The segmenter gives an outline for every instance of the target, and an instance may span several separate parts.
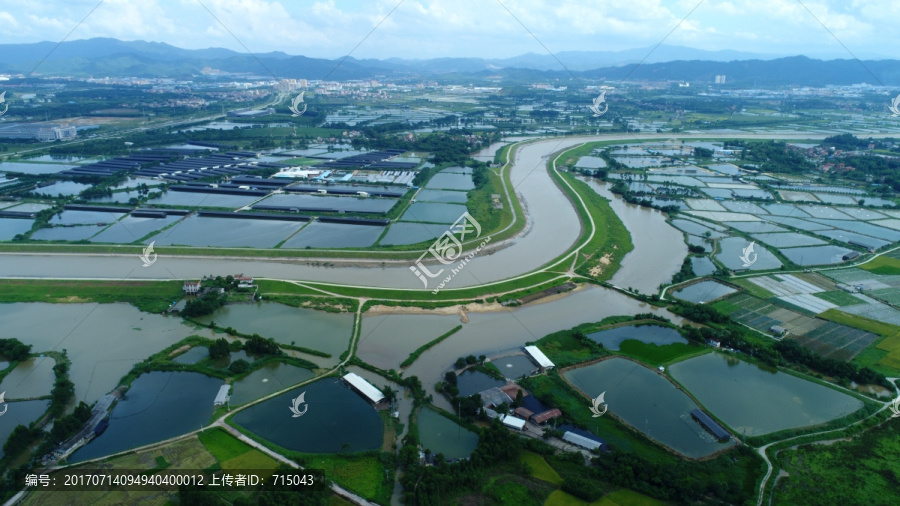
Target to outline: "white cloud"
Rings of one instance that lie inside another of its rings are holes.
[[[459,0],[406,0],[385,20],[400,0],[317,0],[310,2],[267,0],[200,0],[228,30],[225,29],[195,0],[106,0],[72,34],[71,38],[106,37],[153,40],[189,48],[224,47],[243,52],[233,35],[254,52],[278,51],[313,56],[340,57],[359,45],[353,55],[358,58],[399,56],[409,58],[452,56],[506,57],[528,52],[545,53],[544,45],[552,52],[575,50],[617,50],[655,45],[666,37],[665,43],[703,48],[789,54],[826,50],[847,53],[835,42],[835,37],[854,52],[891,54],[900,58],[900,35],[893,25],[900,16],[900,3],[893,0],[804,0],[802,5],[795,0],[529,0]],[[97,5],[96,0],[0,0],[0,31],[9,42],[59,41]]]

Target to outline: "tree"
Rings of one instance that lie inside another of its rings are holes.
[[[228,368],[233,374],[237,375],[242,374],[248,371],[250,367],[250,363],[243,359],[238,359],[230,364]]]
[[[210,358],[214,360],[222,358],[230,354],[230,348],[229,344],[227,340],[223,338],[218,338],[209,348],[209,354]]]

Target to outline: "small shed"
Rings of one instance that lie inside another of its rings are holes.
[[[537,346],[531,345],[524,348],[527,354],[540,366],[542,370],[553,368],[555,365]]]
[[[562,439],[567,442],[577,446],[591,450],[599,449],[604,444],[571,431],[566,431],[563,435]]]
[[[556,408],[548,410],[538,414],[532,415],[531,420],[534,423],[539,425],[547,422],[552,419],[557,418],[562,416],[562,412]]]
[[[504,425],[510,428],[518,430],[525,430],[526,420],[509,415],[505,415],[501,420]]]
[[[214,406],[218,406],[223,405],[227,402],[229,390],[230,390],[230,385],[226,384],[221,386],[214,400]]]
[[[343,376],[343,380],[355,390],[366,398],[373,404],[377,404],[385,399],[384,395],[380,390],[358,375],[352,372]]]

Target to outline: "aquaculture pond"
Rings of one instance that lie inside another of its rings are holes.
[[[385,315],[363,315],[360,336],[356,354],[367,363],[386,370],[399,368],[400,363],[408,357],[413,351],[460,325],[459,316],[424,314],[389,314]]]
[[[367,247],[372,245],[381,235],[386,227],[379,226],[333,223],[325,223],[317,221],[309,224],[285,242],[280,248],[338,248]]]
[[[712,280],[704,280],[672,292],[673,297],[693,303],[700,304],[723,297],[736,292],[736,289]]]
[[[782,264],[775,255],[767,250],[759,244],[755,244],[752,252],[747,252],[746,257],[744,251],[751,245],[751,241],[738,237],[731,237],[719,241],[720,252],[716,254],[716,259],[730,269],[735,270],[745,269],[752,270],[763,270],[780,268]],[[749,263],[744,260],[749,260]]]
[[[385,245],[401,245],[414,244],[433,239],[439,236],[447,230],[447,225],[404,222],[397,222],[392,224],[385,235],[378,244]]]
[[[588,338],[602,345],[605,349],[618,350],[621,343],[627,340],[637,340],[645,343],[659,345],[666,345],[678,342],[685,343],[689,342],[676,330],[668,327],[654,325],[629,325],[592,333],[587,335]]]
[[[468,370],[459,375],[457,379],[457,386],[459,390],[459,395],[465,397],[469,396],[494,387],[501,387],[506,385],[506,381],[498,380],[479,371]]]
[[[3,458],[2,444],[6,442],[16,426],[21,425],[28,426],[32,423],[40,418],[46,411],[49,406],[50,400],[28,400],[30,401],[8,402],[6,405],[6,411],[4,415],[0,417],[0,458]]]
[[[418,412],[418,427],[421,445],[424,449],[429,450],[434,454],[443,454],[446,459],[453,459],[468,458],[475,449],[479,439],[477,434],[466,429],[451,420],[431,409],[423,408]]]
[[[177,245],[223,247],[239,247],[272,248],[305,225],[305,222],[293,221],[268,220],[210,217],[192,215],[154,237],[157,245]]]
[[[230,404],[234,406],[250,402],[307,380],[315,376],[312,371],[280,362],[271,362],[232,384]]]
[[[491,363],[496,366],[507,379],[514,380],[523,376],[527,376],[538,369],[538,365],[533,362],[530,358],[523,354],[519,354],[493,359]]]
[[[660,374],[637,363],[621,358],[612,358],[587,366],[570,370],[564,373],[565,378],[588,397],[594,398],[605,392],[605,399],[609,411],[637,430],[677,452],[691,458],[703,457],[734,445],[734,441],[719,442],[702,427],[689,413],[698,407],[688,396]]]
[[[189,372],[165,372],[155,371],[141,375],[135,380],[122,398],[117,402],[110,415],[108,428],[100,435],[74,453],[68,461],[76,462],[103,456],[174,437],[199,428],[208,422],[213,412],[213,402],[223,381],[200,374]]]
[[[236,414],[232,420],[240,426],[273,443],[289,450],[308,453],[325,453],[356,452],[379,449],[382,445],[383,425],[381,417],[369,402],[337,378],[326,378],[282,394],[248,408]],[[295,400],[302,394],[303,398],[296,408],[303,416],[295,416],[291,408],[295,406]]]
[[[209,349],[204,346],[195,346],[171,359],[172,361],[177,363],[190,365],[195,364],[204,359],[209,357]]]
[[[243,334],[257,334],[283,344],[294,345],[325,352],[337,358],[348,346],[352,331],[354,315],[350,313],[333,313],[289,306],[272,302],[259,302],[244,304],[231,304],[218,309],[211,315],[198,318],[200,322],[207,323],[212,320],[220,327],[231,327]]]
[[[749,436],[762,435],[786,429],[816,425],[847,415],[861,408],[863,404],[860,400],[831,388],[784,373],[754,365],[731,356],[715,353],[693,358],[670,366],[668,372],[717,417],[739,434],[745,433]]]

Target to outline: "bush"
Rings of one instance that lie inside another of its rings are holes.
[[[238,359],[230,364],[228,368],[230,371],[236,375],[242,374],[246,372],[250,369],[250,363],[243,359]]]

